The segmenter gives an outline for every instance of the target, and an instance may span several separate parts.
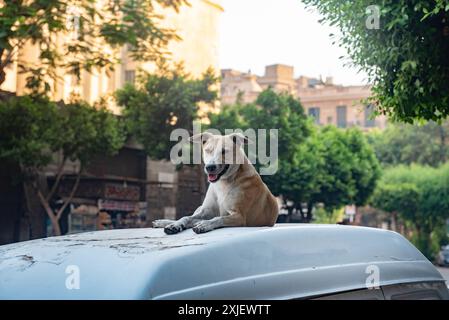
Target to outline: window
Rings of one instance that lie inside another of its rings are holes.
[[[370,128],[375,127],[375,120],[376,119],[372,118],[374,110],[374,106],[370,104],[371,105],[369,105],[365,107],[364,116],[365,119],[364,122],[365,127]]]
[[[345,106],[337,106],[337,127],[342,128],[346,128],[347,126],[347,107]]]
[[[381,289],[371,289],[373,290],[365,289],[360,289],[362,290],[357,290],[337,293],[333,294],[325,295],[313,298],[311,300],[384,300],[384,296]]]
[[[421,282],[419,283],[399,284],[395,285],[391,285],[382,287],[383,292],[387,300],[440,300],[449,298],[449,294],[444,282]]]
[[[320,108],[318,107],[310,107],[308,111],[308,115],[314,118],[315,125],[316,124],[320,124]]]
[[[126,70],[125,73],[125,82],[130,83],[134,83],[135,81],[135,70]]]

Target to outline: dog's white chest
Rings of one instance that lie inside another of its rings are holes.
[[[225,204],[227,208],[228,207],[233,205],[234,200],[232,196],[233,193],[232,186],[228,184],[227,184],[219,182],[209,186],[213,189],[217,203],[218,206],[220,211],[220,215],[224,215],[222,214],[226,211],[225,208]]]

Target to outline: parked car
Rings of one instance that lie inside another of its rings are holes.
[[[449,266],[449,245],[445,245],[447,246],[443,246],[439,252],[437,257],[437,261],[436,261],[439,266]]]
[[[98,231],[36,240],[0,246],[0,299],[380,299],[449,299],[449,293],[444,280],[437,270],[418,250],[399,234],[381,229],[334,225],[295,225],[284,224],[269,228],[226,228],[198,235],[189,230],[173,235],[165,235],[162,229],[133,229]]]

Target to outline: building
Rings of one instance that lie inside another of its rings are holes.
[[[263,76],[259,76],[228,69],[222,70],[221,95],[222,104],[233,104],[238,98],[243,102],[253,102],[261,91],[269,87],[278,92],[287,92],[299,98],[307,114],[315,119],[316,124],[327,125],[331,124],[341,128],[356,126],[365,129],[378,128],[383,129],[386,125],[386,118],[382,116],[372,119],[373,108],[363,101],[371,96],[371,86],[346,86],[334,84],[332,78],[328,76],[325,80],[301,76],[295,79],[293,67],[280,64],[267,66]]]
[[[86,169],[67,215],[63,218],[67,231],[72,232],[107,228],[147,226],[151,220],[162,218],[176,218],[191,212],[200,204],[206,186],[198,177],[200,172],[191,168],[184,168],[178,172],[170,162],[152,161],[145,155],[141,146],[133,141],[128,141],[124,148],[115,156],[107,159],[100,156]],[[186,71],[194,77],[199,76],[211,67],[219,71],[218,48],[219,17],[223,10],[220,4],[221,0],[189,0],[190,5],[181,7],[178,13],[170,9],[159,9],[164,16],[163,25],[176,31],[182,40],[171,42],[168,47],[172,63],[183,63]],[[73,76],[61,74],[61,79],[54,83],[51,98],[56,101],[67,101],[74,92],[89,103],[108,96],[127,82],[133,82],[139,68],[151,72],[156,68],[152,62],[136,62],[129,58],[125,47],[120,49],[121,64],[117,65],[114,71],[95,70],[91,73],[84,72],[81,76],[81,81],[77,81]],[[46,236],[46,216],[36,199],[31,199],[29,206],[42,211],[38,215],[38,221],[29,221],[36,218],[29,216],[22,200],[25,191],[19,186],[12,187],[10,174],[18,170],[5,169],[1,171],[0,189],[4,196],[0,197],[0,204],[4,207],[11,208],[8,213],[0,216],[1,235],[0,244],[33,238]],[[26,75],[19,73],[17,63],[8,67],[6,79],[0,89],[20,95],[26,94]],[[64,168],[64,179],[57,194],[63,199],[69,195],[77,169],[78,163],[67,162]],[[43,170],[43,179],[50,187],[55,179],[55,172],[62,159],[56,154],[54,162]],[[20,59],[38,63],[38,48],[27,43],[19,52]],[[120,110],[111,103],[112,111],[119,115]],[[105,54],[110,50],[105,47]]]

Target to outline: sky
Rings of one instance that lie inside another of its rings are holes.
[[[367,84],[366,74],[358,74],[356,70],[344,66],[344,61],[339,59],[340,56],[346,56],[346,52],[336,44],[332,46],[332,41],[328,35],[332,33],[338,34],[338,30],[322,25],[317,21],[321,18],[317,12],[312,12],[304,6],[300,0],[221,0],[224,10],[220,23],[220,45],[219,52],[221,69],[229,68],[246,72],[250,70],[254,74],[263,75],[265,66],[280,63],[294,66],[296,76],[302,75],[316,78],[330,76],[334,76],[334,83],[348,85]]]

